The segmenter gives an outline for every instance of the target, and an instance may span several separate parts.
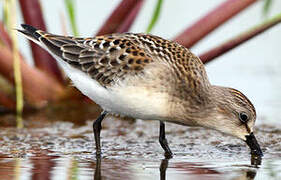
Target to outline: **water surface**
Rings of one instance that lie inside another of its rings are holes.
[[[125,121],[112,117],[108,117],[104,122],[101,136],[102,144],[102,159],[96,159],[94,153],[94,141],[92,131],[92,122],[90,121],[82,125],[76,125],[70,122],[56,121],[45,121],[31,120],[27,122],[26,129],[20,130],[11,127],[1,128],[0,135],[0,179],[98,179],[201,179],[281,179],[281,129],[276,127],[271,126],[259,125],[256,130],[256,135],[264,152],[264,157],[261,165],[257,167],[251,164],[249,150],[245,143],[241,141],[228,136],[223,135],[214,131],[201,128],[190,128],[167,123],[166,128],[167,136],[171,149],[174,153],[174,158],[168,160],[163,158],[163,152],[158,142],[158,129],[159,123],[155,121],[143,121],[139,120],[135,121],[129,120]]]

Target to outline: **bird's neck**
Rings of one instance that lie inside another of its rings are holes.
[[[213,93],[209,92],[213,89],[208,89],[199,94],[184,98],[181,99],[179,98],[172,103],[171,104],[172,115],[171,119],[174,119],[175,123],[181,124],[189,126],[202,126],[201,122],[202,123],[209,120],[213,115],[214,112],[216,108],[216,104],[214,98],[210,96]]]

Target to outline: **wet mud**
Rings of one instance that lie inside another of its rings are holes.
[[[261,125],[256,128],[256,136],[264,153],[260,166],[251,165],[250,151],[244,142],[222,134],[215,131],[202,128],[190,128],[168,123],[166,125],[166,137],[174,154],[173,158],[168,160],[164,158],[162,149],[158,142],[159,122],[155,121],[127,120],[121,120],[115,117],[107,117],[104,121],[101,135],[102,149],[102,158],[96,160],[94,138],[92,131],[92,121],[87,121],[79,124],[65,121],[43,120],[34,119],[27,122],[25,128],[20,130],[10,126],[0,127],[0,179],[122,179],[225,179],[281,179],[281,127],[266,125]]]

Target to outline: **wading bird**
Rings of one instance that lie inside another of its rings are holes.
[[[262,156],[262,152],[253,132],[256,116],[255,108],[246,96],[239,91],[232,88],[213,85],[209,82],[204,66],[199,58],[193,54],[186,48],[174,42],[166,40],[156,36],[145,34],[126,33],[120,34],[112,34],[101,36],[86,38],[78,38],[66,36],[54,35],[35,28],[29,25],[22,24],[23,30],[17,30],[22,33],[29,39],[41,46],[54,56],[58,63],[80,91],[101,106],[104,111],[101,114],[93,124],[96,147],[96,155],[100,156],[101,152],[100,145],[100,140],[101,122],[108,113],[145,120],[158,120],[160,123],[160,130],[159,141],[165,152],[166,157],[172,157],[172,153],[165,137],[165,122],[170,122],[187,126],[199,126],[214,129],[241,139],[246,142],[250,148],[253,155]]]

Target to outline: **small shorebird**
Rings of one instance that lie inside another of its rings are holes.
[[[35,28],[29,25],[22,24],[23,30],[17,30],[22,33],[29,39],[38,44],[54,56],[58,63],[80,91],[101,106],[104,111],[101,114],[93,124],[96,147],[96,155],[100,156],[101,152],[100,145],[100,140],[101,122],[108,113],[140,119],[147,120],[156,120],[160,121],[160,128],[159,141],[165,152],[165,157],[172,157],[172,153],[165,137],[165,126],[164,122],[170,122],[188,126],[199,126],[214,129],[226,134],[232,135],[241,139],[247,143],[251,150],[252,155],[262,157],[262,152],[253,132],[256,116],[255,108],[245,95],[239,91],[232,88],[212,85],[210,83],[201,60],[184,47],[174,42],[169,41],[153,35],[128,33],[120,34],[112,34],[101,36],[86,38],[78,38],[66,36],[54,35]]]

